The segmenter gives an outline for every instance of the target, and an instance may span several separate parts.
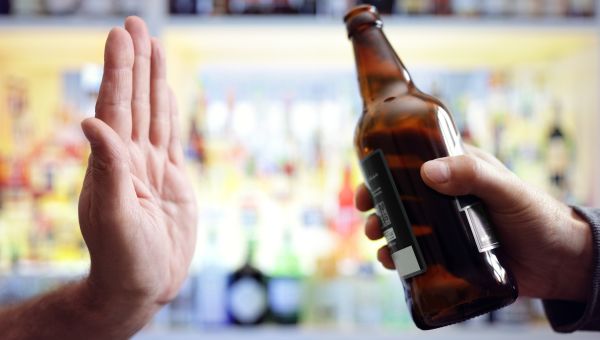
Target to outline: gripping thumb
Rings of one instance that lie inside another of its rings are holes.
[[[489,208],[499,211],[513,211],[526,204],[524,195],[525,183],[521,182],[516,175],[506,171],[501,171],[490,164],[473,155],[461,155],[450,157],[441,158],[424,163],[421,169],[421,176],[426,184],[433,189],[441,193],[452,196],[473,195],[482,199]]]

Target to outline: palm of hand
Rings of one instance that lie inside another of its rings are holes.
[[[103,290],[110,294],[151,299],[160,305],[174,298],[187,273],[195,245],[196,206],[194,196],[184,171],[183,157],[178,135],[175,101],[166,84],[163,51],[156,40],[150,40],[143,22],[135,17],[126,21],[127,31],[114,28],[107,39],[105,55],[105,69],[96,109],[96,117],[85,121],[82,126],[93,148],[80,199],[80,226],[91,255],[90,279]]]
[[[523,296],[552,297],[557,295],[556,280],[552,279],[560,272],[561,260],[561,254],[568,254],[571,243],[567,241],[570,237],[571,231],[568,218],[571,214],[569,207],[555,200],[551,197],[522,182],[523,192],[519,196],[521,200],[513,200],[514,206],[511,210],[496,209],[492,206],[487,208],[501,240],[503,252],[509,261],[509,265],[519,284],[519,291]]]

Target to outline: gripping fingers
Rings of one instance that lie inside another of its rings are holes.
[[[367,211],[373,208],[374,206],[372,201],[371,196],[365,184],[363,183],[357,188],[356,193],[355,200],[355,204],[358,210],[363,211]]]
[[[383,237],[383,233],[382,233],[380,220],[376,214],[372,214],[368,216],[368,217],[365,224],[365,233],[367,237],[371,240],[377,240],[382,238]]]
[[[389,248],[387,246],[383,246],[378,249],[377,257],[379,262],[381,262],[383,266],[387,269],[395,269],[395,266],[393,262]]]

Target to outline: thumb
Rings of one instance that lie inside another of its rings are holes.
[[[525,192],[527,185],[511,172],[501,170],[487,162],[473,155],[461,155],[450,157],[441,158],[424,163],[421,169],[421,176],[427,185],[439,192],[450,196],[471,195],[476,196],[483,200],[489,209],[501,212],[508,212],[520,210],[527,205]]]
[[[88,172],[90,173],[95,194],[100,194],[106,203],[111,202],[117,203],[122,194],[131,184],[129,177],[129,165],[125,146],[114,130],[101,120],[94,118],[89,118],[82,121],[81,126],[84,134],[90,143],[91,149],[91,153]]]

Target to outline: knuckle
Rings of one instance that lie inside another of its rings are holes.
[[[481,162],[475,155],[469,154],[467,155],[463,155],[462,164],[463,164],[460,175],[461,174],[467,178],[464,179],[469,179],[474,180],[480,175],[481,171]]]
[[[118,154],[111,154],[103,158],[97,157],[93,157],[90,162],[89,171],[94,175],[103,175],[103,174],[120,172],[128,166],[126,164]]]

